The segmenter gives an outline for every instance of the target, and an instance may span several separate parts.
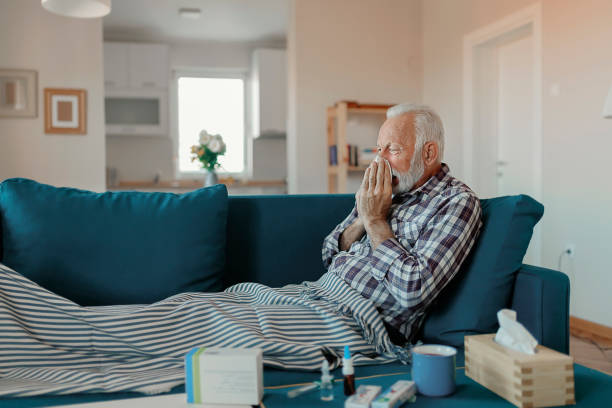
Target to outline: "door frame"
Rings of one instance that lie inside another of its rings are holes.
[[[533,62],[533,143],[531,148],[534,172],[533,183],[534,198],[542,202],[542,76],[542,39],[541,2],[537,2],[492,23],[466,34],[463,39],[463,140],[464,144],[463,155],[463,163],[464,179],[469,183],[475,184],[473,161],[474,157],[474,121],[475,102],[474,95],[474,61],[476,48],[521,28],[531,25],[533,48],[532,58]],[[539,224],[535,229],[533,235],[536,263],[541,263],[541,229]]]

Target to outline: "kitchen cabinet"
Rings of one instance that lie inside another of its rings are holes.
[[[129,78],[128,74],[129,66],[129,61],[128,57],[129,47],[122,43],[104,43],[104,81],[105,87],[121,88],[125,88],[129,86]]]
[[[253,137],[284,137],[286,132],[287,86],[287,60],[286,49],[257,49],[253,51],[251,66],[252,98],[252,111]]]
[[[161,44],[129,44],[129,68],[130,86],[134,88],[167,88],[169,79],[168,62],[168,46]]]
[[[125,43],[119,42],[104,42],[105,123],[107,135],[121,135],[168,136],[168,127],[167,123],[168,109],[167,99],[169,75],[168,46],[163,44]]]
[[[153,88],[166,89],[169,81],[168,46],[163,44],[130,43],[114,42],[104,42],[104,64],[105,86],[109,88]]]

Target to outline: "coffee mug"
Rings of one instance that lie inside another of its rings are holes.
[[[456,356],[457,350],[453,347],[441,345],[422,345],[412,348],[412,378],[415,383],[419,393],[426,396],[437,397],[446,396],[452,394],[455,390],[455,380]]]

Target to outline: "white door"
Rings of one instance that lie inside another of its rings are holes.
[[[527,194],[534,197],[536,192],[534,182],[535,166],[542,163],[535,163],[533,158],[534,134],[533,118],[534,106],[533,72],[534,68],[533,53],[533,35],[529,35],[499,46],[497,54],[498,58],[498,75],[497,166],[497,184],[498,196],[522,194]],[[539,264],[539,229],[537,226],[523,262],[529,264]]]
[[[535,66],[533,29],[530,24],[491,37],[473,47],[473,108],[472,181],[474,190],[482,198],[521,194],[526,194],[538,199],[538,166],[542,164],[537,158],[538,136],[535,132],[534,122],[536,109],[534,75]],[[540,228],[536,227],[529,247],[525,256],[524,263],[540,265]]]
[[[534,196],[534,187],[533,183],[534,167],[532,149],[534,137],[533,132],[533,88],[532,35],[527,36],[497,47],[498,75],[498,87],[497,154],[497,196],[527,194]]]
[[[527,194],[533,197],[536,193],[534,182],[535,166],[541,164],[535,163],[533,158],[534,134],[533,118],[534,106],[533,71],[534,67],[533,58],[533,35],[530,34],[507,43],[502,43],[497,47],[498,79],[497,93],[498,97],[497,110],[497,196]],[[523,262],[529,264],[537,264],[539,260],[539,228],[537,228],[531,241]]]

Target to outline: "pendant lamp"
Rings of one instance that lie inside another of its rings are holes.
[[[41,0],[42,7],[53,13],[69,17],[86,18],[93,18],[102,17],[108,14],[111,9],[111,0]]]

